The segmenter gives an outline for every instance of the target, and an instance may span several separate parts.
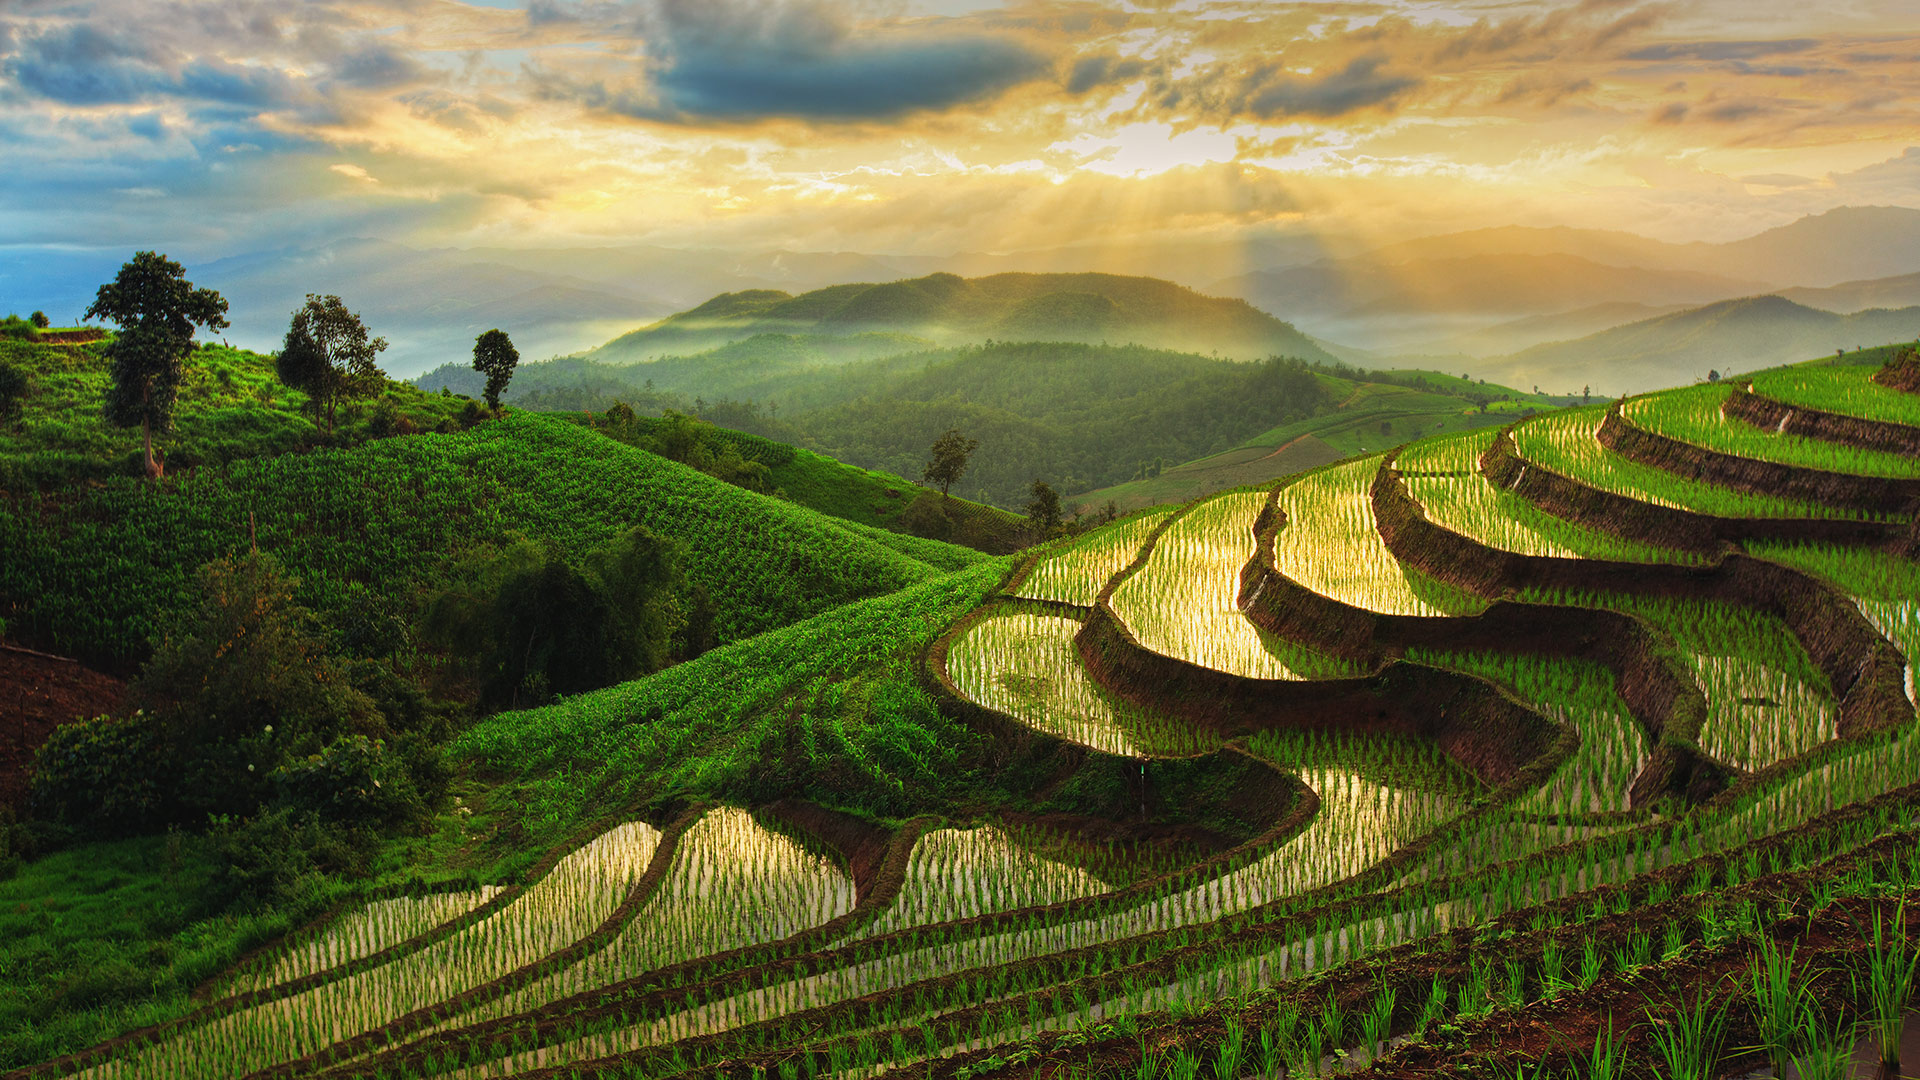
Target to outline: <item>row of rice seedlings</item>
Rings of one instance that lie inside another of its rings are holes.
[[[1056,601],[1090,608],[1110,578],[1132,562],[1152,531],[1173,512],[1173,508],[1160,508],[1140,513],[1099,529],[1069,546],[1038,561],[1013,594],[1024,598]]]
[[[607,946],[532,985],[480,1007],[448,1023],[443,1028],[511,1015],[681,962],[783,938],[824,924],[853,910],[856,900],[854,883],[844,870],[822,855],[810,852],[790,837],[768,830],[743,809],[723,806],[705,814],[681,837],[664,880],[633,920]]]
[[[1040,731],[1107,753],[1125,756],[1194,756],[1219,748],[1218,738],[1111,697],[1091,681],[1082,664],[1073,640],[1083,624],[1063,616],[1011,610],[984,616],[951,643],[946,659],[947,671],[955,687],[972,702],[1012,717]]]
[[[931,1025],[919,1025],[920,1039],[843,1039],[854,1050],[828,1070],[835,1077],[867,1076],[924,1062],[939,1056],[1007,1045],[1039,1034],[1112,1021],[1108,1029],[1127,1035],[1134,1015],[1164,1011],[1178,1018],[1208,1006],[1459,925],[1460,904],[1443,903],[1371,916],[1322,918],[1306,933],[1272,951],[1237,960],[1224,951],[1218,963],[1172,980],[1126,977],[1119,989],[1102,994],[1047,992],[1044,997],[972,996],[956,999],[951,1006],[1001,1004],[971,1031],[936,1035]],[[1299,1075],[1321,1075],[1362,1065],[1386,1050],[1399,995],[1385,988],[1363,1009],[1347,1014],[1332,1004],[1313,1016],[1285,1010],[1254,1037],[1229,1018],[1224,1039],[1211,1048],[1185,1048],[1167,1057],[1144,1051],[1140,1077],[1196,1080],[1202,1064],[1210,1064],[1218,1077]],[[1706,912],[1671,919],[1657,935],[1651,930],[1606,953],[1591,944],[1577,956],[1550,942],[1535,959],[1480,957],[1457,988],[1436,977],[1415,1026],[1417,1033],[1445,1018],[1479,1016],[1590,987],[1607,973],[1624,974],[1678,951],[1725,922]],[[1681,1036],[1672,1047],[1654,1047],[1671,1068],[1711,1043],[1711,1009],[1675,1022]],[[1835,845],[1822,841],[1768,854],[1747,876],[1793,868],[1835,854]],[[1571,925],[1623,911],[1597,899],[1591,908],[1545,912],[1534,922],[1538,929]],[[1893,1000],[1902,971],[1911,984],[1911,953],[1885,948],[1888,988],[1881,996]],[[1651,898],[1697,894],[1716,888],[1711,879],[1697,879]],[[1853,828],[1839,851],[1877,834],[1882,823]],[[1848,886],[1856,891],[1878,890],[1881,874],[1871,874]],[[1912,881],[1920,865],[1895,866],[1889,880]],[[1491,892],[1524,905],[1523,890],[1495,888]]]
[[[1696,855],[1708,848],[1706,832],[1689,832],[1684,821],[1673,829],[1652,830],[1624,839],[1627,847],[1608,850],[1610,844],[1560,857],[1558,868],[1516,867],[1476,887],[1477,893],[1464,902],[1430,903],[1413,896],[1414,907],[1358,920],[1345,916],[1318,922],[1313,932],[1268,955],[1259,984],[1418,937],[1464,922],[1479,921],[1534,903],[1625,878]],[[1743,876],[1735,866],[1727,870],[1732,882],[1784,868],[1794,859],[1823,857],[1879,833],[1902,812],[1893,807],[1880,816],[1838,826],[1849,838],[1837,844],[1827,837],[1802,838],[1794,847],[1751,858]],[[1865,797],[1877,782],[1896,786],[1910,781],[1920,760],[1910,748],[1890,759],[1899,766],[1892,778],[1865,768],[1851,773],[1851,797]],[[762,1009],[733,1013],[735,1023],[688,1028],[671,1022],[654,1026],[658,1035],[680,1038],[772,1016]],[[1033,1015],[1014,1017],[1027,1023],[1010,1033],[983,1023],[981,1034],[956,1049],[968,1049],[1006,1042],[1032,1027]],[[985,1000],[986,982],[973,982],[974,993],[963,983],[944,1011]],[[603,1036],[579,1047],[580,1055],[558,1058],[567,1061],[600,1056],[619,1048]],[[1142,998],[1137,984],[1125,990],[1126,1008],[1137,1011]],[[1083,1021],[1099,1015],[1099,1007],[1076,1000],[1075,1010]],[[1711,879],[1697,878],[1686,892],[1698,892],[1713,885]],[[1882,750],[1872,747],[1854,757],[1870,763]],[[926,976],[927,968],[910,964],[904,977]],[[915,1061],[939,1052],[931,1043],[916,1052]],[[1634,965],[1652,957],[1650,935],[1645,956],[1628,956]],[[1735,844],[1744,844],[1760,832],[1742,832]],[[1295,949],[1300,960],[1273,959]],[[891,1014],[896,1024],[912,1010]],[[1610,910],[1596,904],[1591,918]],[[894,1063],[905,1062],[896,1044]],[[658,1041],[627,1045],[656,1045]]]
[[[1755,393],[1787,404],[1835,414],[1920,426],[1920,396],[1883,386],[1870,379],[1879,368],[1867,365],[1844,365],[1828,366],[1797,365],[1761,372],[1753,376],[1752,388]]]
[[[1085,898],[1109,891],[1110,886],[1082,868],[1044,858],[998,827],[982,826],[970,829],[945,829],[928,832],[918,841],[909,860],[904,884],[894,904],[856,937],[870,937],[911,927],[969,918],[983,914]]]
[[[1249,866],[1128,910],[1062,925],[1044,925],[902,952],[741,994],[613,1032],[598,1033],[543,1052],[516,1055],[512,1068],[599,1057],[709,1034],[811,1008],[888,991],[947,974],[1014,962],[1167,929],[1203,926],[1268,902],[1339,881],[1375,864],[1456,813],[1461,803],[1449,796],[1411,789],[1391,789],[1337,768],[1309,771],[1304,778],[1321,796],[1321,810],[1315,821],[1285,845]],[[991,890],[978,879],[957,879],[957,887],[979,893]]]
[[[1727,604],[1690,598],[1633,596],[1613,593],[1572,593],[1553,589],[1525,596],[1527,600],[1577,607],[1604,608],[1633,614],[1668,632],[1695,667],[1709,709],[1698,743],[1707,754],[1743,770],[1756,770],[1807,751],[1837,735],[1837,710],[1831,688],[1784,623],[1774,616]]]
[[[381,1026],[409,1012],[445,1000],[567,946],[594,930],[624,901],[649,864],[662,834],[643,822],[619,825],[559,860],[553,869],[498,912],[434,945],[366,971],[299,994],[233,1013],[153,1045],[137,1047],[80,1075],[103,1078],[228,1078],[301,1057]]]
[[[1160,654],[1247,678],[1298,680],[1341,677],[1353,671],[1345,662],[1280,642],[1260,632],[1237,607],[1240,574],[1255,552],[1254,525],[1267,499],[1262,492],[1232,492],[1198,504],[1162,533],[1144,565],[1119,585],[1109,600],[1113,611],[1145,648]]]
[[[1311,473],[1281,488],[1277,503],[1288,516],[1274,543],[1274,567],[1279,573],[1302,586],[1351,606],[1388,614],[1423,616],[1452,616],[1474,614],[1485,609],[1487,601],[1429,577],[1404,565],[1388,550],[1377,529],[1368,492],[1382,458],[1375,456]]]
[[[319,973],[379,952],[453,920],[490,901],[503,890],[503,886],[489,885],[473,890],[450,891],[375,900],[344,913],[329,922],[314,938],[293,944],[266,963],[237,973],[224,989],[224,995],[236,995],[264,989]]]
[[[1244,750],[1284,771],[1301,772],[1327,768],[1346,769],[1388,787],[1426,790],[1449,795],[1464,804],[1486,793],[1484,783],[1426,739],[1390,734],[1313,729],[1275,729],[1256,733],[1244,739]]]
[[[1481,456],[1489,449],[1497,435],[1496,428],[1483,428],[1466,432],[1429,437],[1410,444],[1400,450],[1396,457],[1396,466],[1407,473],[1457,475],[1477,473]]]
[[[1735,388],[1727,384],[1703,384],[1635,398],[1624,405],[1622,415],[1640,428],[1679,441],[1752,459],[1847,474],[1903,478],[1920,477],[1920,463],[1903,454],[1869,449],[1770,430],[1763,430],[1727,417],[1722,409]]]
[[[1510,491],[1501,490],[1478,472],[1459,476],[1408,476],[1405,481],[1409,494],[1421,505],[1430,521],[1488,547],[1530,556],[1591,559],[1620,562],[1702,564],[1708,560],[1701,554],[1660,547],[1614,535],[1553,516]]]
[[[1910,700],[1916,700],[1914,665],[1920,658],[1920,566],[1909,559],[1880,550],[1819,544],[1749,543],[1749,552],[1825,580],[1838,590],[1852,596],[1865,617],[1907,660],[1907,692]]]
[[[1682,477],[1628,459],[1604,447],[1596,437],[1606,410],[1603,406],[1549,413],[1517,425],[1512,432],[1517,453],[1527,462],[1599,489],[1660,505],[1710,515],[1737,518],[1857,518],[1865,516],[1817,503],[1742,492]]]
[[[1651,749],[1649,737],[1618,694],[1613,672],[1588,660],[1510,653],[1462,652],[1416,649],[1408,652],[1408,660],[1476,675],[1496,683],[1552,719],[1576,728],[1580,736],[1580,747],[1544,786],[1520,800],[1514,808],[1524,813],[1576,815],[1627,811],[1631,784],[1643,768]]]

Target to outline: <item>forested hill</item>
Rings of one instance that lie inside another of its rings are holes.
[[[697,307],[621,336],[585,356],[603,363],[626,363],[703,351],[765,333],[843,336],[877,332],[911,335],[942,346],[990,340],[1131,343],[1247,359],[1284,355],[1314,361],[1331,360],[1313,341],[1290,325],[1240,300],[1207,296],[1164,280],[1093,273],[1063,274],[1008,273],[970,279],[942,273],[880,284],[844,284],[795,295],[776,290],[753,290],[720,295]]]
[[[1147,461],[1183,462],[1235,446],[1255,434],[1337,404],[1344,381],[1325,379],[1299,360],[1268,360],[1253,364],[1136,346],[1007,342],[917,352],[852,363],[806,363],[804,341],[769,335],[711,353],[720,372],[701,399],[677,376],[663,383],[652,380],[660,362],[617,366],[574,361],[522,365],[506,398],[524,407],[601,412],[622,400],[638,411],[692,410],[716,424],[803,446],[862,467],[918,477],[933,439],[951,426],[980,441],[978,450],[954,493],[1008,507],[1023,506],[1033,479],[1042,479],[1063,491],[1079,491],[1127,480]],[[447,367],[421,377],[423,387],[468,392],[473,372]],[[739,387],[752,390],[752,398],[728,398]],[[690,375],[698,357],[674,368]]]

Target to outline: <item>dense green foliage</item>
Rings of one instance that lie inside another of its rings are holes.
[[[325,619],[383,625],[451,570],[446,561],[467,549],[497,546],[516,533],[578,556],[639,523],[684,545],[683,570],[717,603],[716,633],[725,642],[805,618],[847,600],[889,592],[933,575],[936,569],[833,519],[732,487],[646,452],[618,446],[565,421],[533,414],[513,414],[463,433],[380,440],[355,448],[249,460],[181,475],[151,493],[122,479],[61,499],[37,497],[0,505],[0,547],[43,552],[44,558],[0,564],[0,593],[19,605],[10,625],[56,647],[104,658],[141,656],[162,615],[187,601],[193,567],[257,543],[280,558],[300,583],[297,597]]]
[[[729,645],[653,676],[532,711],[497,714],[458,740],[455,751],[526,785],[530,819],[545,833],[561,834],[606,804],[713,798],[755,802],[790,794],[886,816],[906,816],[942,799],[965,800],[975,775],[955,767],[982,738],[939,712],[912,673],[921,653],[952,620],[980,602],[1007,572],[1000,559],[893,594],[860,602],[745,642]]]
[[[475,569],[470,579],[438,596],[426,616],[429,631],[444,641],[457,662],[471,665],[480,684],[484,704],[517,706],[544,702],[551,694],[573,694],[606,686],[658,669],[667,663],[671,634],[687,620],[675,595],[679,579],[677,546],[639,525],[587,554],[582,566],[573,565],[562,552],[521,540]]]

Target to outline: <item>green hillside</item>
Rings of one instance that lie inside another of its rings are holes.
[[[943,344],[994,339],[1130,343],[1255,359],[1273,354],[1318,361],[1331,359],[1295,328],[1238,300],[1209,297],[1163,280],[1102,274],[1000,274],[970,279],[942,273],[921,278],[877,284],[839,285],[794,296],[774,289],[729,293],[609,342],[586,356],[599,362],[620,363],[698,352],[763,333],[855,334],[876,331],[915,335]]]
[[[691,410],[718,424],[803,446],[848,463],[905,477],[920,476],[929,444],[944,430],[957,426],[981,445],[955,492],[1006,508],[1021,508],[1036,477],[1065,492],[1124,481],[1147,461],[1181,461],[1232,449],[1251,436],[1333,404],[1327,397],[1345,386],[1316,378],[1298,361],[1276,360],[1248,363],[1147,347],[1050,342],[997,342],[983,345],[921,351],[844,364],[778,367],[785,374],[756,376],[758,398],[728,400],[717,390],[668,394],[639,380],[653,364],[595,367],[575,361],[523,366],[508,401],[555,401],[548,388],[564,384],[570,407],[603,410],[620,400],[643,412],[650,407]],[[762,344],[784,356],[794,340],[759,338],[729,348],[728,365]],[[425,386],[455,385],[442,372],[423,377]]]
[[[747,492],[646,452],[621,446],[558,418],[514,412],[465,432],[382,439],[349,449],[250,459],[193,470],[153,485],[127,477],[61,496],[30,497],[0,505],[0,541],[8,550],[42,552],[36,560],[6,560],[0,576],[9,631],[56,649],[108,660],[142,656],[159,615],[182,604],[195,566],[258,545],[278,556],[301,581],[300,598],[329,617],[367,608],[380,619],[400,617],[414,591],[443,581],[451,562],[523,535],[578,556],[633,525],[644,525],[680,544],[686,575],[718,603],[717,632],[724,642],[794,622],[850,600],[890,592],[935,575],[936,567],[908,553],[923,550],[946,567],[980,558],[974,553],[846,524],[784,501]]]
[[[1365,373],[1348,370],[1346,377],[1319,372],[1328,404],[1316,413],[1255,434],[1231,449],[1185,462],[1142,468],[1134,479],[1068,496],[1068,503],[1094,509],[1110,502],[1123,511],[1182,501],[1249,484],[1266,483],[1346,458],[1434,434],[1503,425],[1526,412],[1555,408],[1575,400],[1528,393],[1436,371],[1412,369]]]
[[[337,418],[337,430],[329,440],[306,410],[307,396],[278,382],[271,357],[204,342],[188,360],[175,416],[175,430],[158,443],[171,469],[182,469],[292,451],[322,444],[350,445],[378,435],[470,426],[477,418],[469,401],[423,392],[412,383],[385,381],[378,395],[350,402]],[[22,490],[139,473],[139,431],[112,427],[101,418],[100,405],[108,383],[105,343],[51,344],[0,338],[0,362],[27,375],[28,387],[18,423],[0,425],[0,490]]]

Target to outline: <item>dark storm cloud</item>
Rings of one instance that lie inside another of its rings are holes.
[[[66,104],[95,105],[138,101],[165,86],[169,79],[157,62],[156,51],[135,34],[110,32],[89,23],[77,23],[20,39],[5,62],[4,75],[32,94]]]
[[[1081,58],[1072,67],[1064,88],[1069,94],[1080,95],[1099,86],[1127,82],[1147,74],[1148,65],[1137,59],[1101,55]]]
[[[1269,120],[1291,116],[1334,117],[1373,107],[1387,107],[1422,83],[1420,77],[1386,71],[1389,59],[1381,52],[1351,59],[1335,70],[1313,75],[1292,74],[1276,63],[1221,63],[1174,78],[1165,62],[1150,65],[1134,60],[1100,56],[1081,59],[1070,70],[1065,85],[1069,93],[1082,94],[1103,86],[1115,86],[1143,78],[1148,82],[1143,108],[1173,118],[1220,124],[1243,118]]]
[[[349,85],[365,89],[383,89],[416,82],[426,74],[425,68],[415,59],[386,45],[370,45],[351,53],[333,66],[333,73],[337,80]]]

